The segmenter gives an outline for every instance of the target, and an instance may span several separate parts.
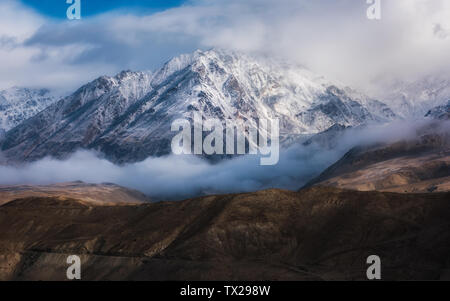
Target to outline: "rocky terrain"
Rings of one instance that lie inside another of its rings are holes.
[[[66,260],[69,255],[79,255],[82,260],[82,280],[361,280],[366,279],[366,258],[373,254],[380,256],[382,263],[382,276],[384,280],[450,279],[450,264],[448,257],[450,250],[450,193],[402,194],[379,192],[356,192],[334,188],[314,187],[298,192],[272,190],[236,195],[211,196],[178,202],[165,202],[136,205],[101,206],[72,199],[30,197],[9,202],[0,208],[0,280],[65,280],[67,267]]]

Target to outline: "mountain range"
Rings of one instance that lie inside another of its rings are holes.
[[[450,167],[449,104],[445,88],[439,90],[427,85],[411,90],[412,95],[420,95],[419,91],[436,91],[403,104],[401,100],[386,104],[338,83],[329,81],[299,66],[263,57],[252,57],[238,53],[212,50],[176,57],[154,72],[124,71],[113,77],[103,76],[85,85],[70,95],[49,105],[34,116],[17,114],[0,143],[3,158],[8,162],[34,161],[49,155],[62,159],[80,148],[96,150],[115,163],[135,162],[170,152],[171,122],[178,118],[190,119],[194,111],[206,118],[237,121],[242,119],[279,118],[283,146],[299,141],[306,145],[314,143],[333,150],[348,128],[365,128],[371,124],[412,117],[420,119],[413,135],[394,141],[356,146],[298,191],[274,189],[240,194],[209,195],[176,202],[156,201],[137,191],[113,184],[89,184],[78,182],[43,185],[0,186],[0,280],[66,280],[67,256],[77,254],[82,259],[82,280],[366,280],[367,257],[376,253],[382,260],[382,280],[449,280],[450,224]],[[27,109],[28,98],[17,92],[15,110]]]
[[[113,77],[103,76],[85,85],[70,95],[53,104],[8,132],[1,143],[1,149],[8,162],[34,161],[47,156],[63,158],[80,148],[98,151],[114,163],[140,162],[150,156],[169,155],[171,139],[176,134],[170,131],[171,122],[178,118],[192,119],[192,112],[197,112],[205,118],[215,118],[235,121],[279,118],[280,122],[280,140],[285,145],[324,131],[337,124],[348,127],[377,122],[385,122],[397,118],[396,114],[385,104],[341,84],[327,80],[314,74],[301,66],[270,58],[250,56],[245,54],[220,50],[200,51],[174,58],[154,72],[140,72],[124,71]]]

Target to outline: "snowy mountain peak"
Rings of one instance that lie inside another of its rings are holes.
[[[218,118],[224,120],[279,118],[281,142],[285,144],[326,130],[334,125],[355,126],[367,123],[391,120],[395,115],[386,105],[337,83],[325,80],[300,66],[275,59],[214,49],[207,51],[199,51],[174,58],[154,72],[140,72],[124,71],[112,77],[103,76],[80,88],[73,94],[56,103],[7,134],[1,146],[4,154],[12,160],[34,160],[50,155],[62,158],[78,148],[94,149],[103,153],[107,158],[119,163],[140,161],[150,156],[170,154],[170,143],[174,133],[170,129],[172,121],[180,117],[191,118],[194,111],[206,118]]]
[[[406,118],[419,118],[425,115],[431,109],[438,106],[445,105],[450,97],[450,81],[446,75],[433,75],[431,76],[427,76],[415,81],[409,82],[397,82],[393,83],[386,88],[387,93],[381,94],[380,97],[400,116]]]

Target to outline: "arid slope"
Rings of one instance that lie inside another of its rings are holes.
[[[150,201],[148,197],[141,192],[123,187],[113,184],[89,184],[81,182],[70,182],[51,185],[24,185],[0,186],[0,205],[1,205],[16,199],[31,197],[53,197],[65,199],[66,198],[74,198],[85,202],[94,203],[98,205],[111,205],[119,203],[130,203],[135,204]]]
[[[450,191],[450,133],[441,126],[437,132],[432,124],[429,128],[422,129],[417,138],[405,140],[390,144],[382,144],[355,148],[351,150],[342,158],[323,172],[320,176],[308,183],[305,187],[315,186],[329,186],[362,191],[385,191],[405,193],[417,193]]]
[[[100,206],[72,199],[30,198],[12,201],[0,207],[0,280],[65,280],[67,255],[80,255],[82,260],[82,279],[87,280],[267,280],[366,279],[366,258],[374,253],[382,258],[382,279],[450,279],[450,193],[406,194],[349,191],[334,188],[314,187],[298,192],[272,190],[236,195],[211,196],[178,202],[166,202],[137,205]]]

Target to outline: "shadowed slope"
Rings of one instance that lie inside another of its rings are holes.
[[[211,196],[178,202],[166,202],[128,206],[99,206],[71,199],[31,198],[14,201],[0,207],[0,279],[65,280],[66,256],[74,254],[81,255],[84,280],[276,280],[349,279],[365,279],[366,258],[374,253],[382,258],[383,279],[448,279],[450,266],[448,260],[450,249],[450,193],[420,194],[404,194],[348,191],[332,188],[315,187],[298,192],[272,190],[236,195]]]

